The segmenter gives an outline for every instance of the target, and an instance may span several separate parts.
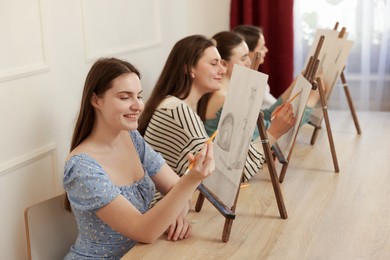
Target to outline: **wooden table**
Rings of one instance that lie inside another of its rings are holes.
[[[268,171],[263,171],[255,176],[248,184],[244,184],[240,191],[236,212],[236,218],[233,223],[229,241],[226,243],[222,242],[222,234],[225,218],[211,205],[209,201],[205,200],[201,212],[194,212],[194,206],[199,192],[195,192],[192,201],[192,209],[188,217],[192,225],[192,229],[190,238],[175,242],[167,241],[164,235],[153,244],[138,244],[121,259],[163,259],[183,259],[226,259],[235,256],[244,259],[252,259],[256,258],[253,254],[251,248],[256,245],[256,241],[263,236],[262,227],[257,224],[265,219],[282,223],[286,221],[280,218],[275,198],[269,176]]]
[[[390,163],[390,112],[358,112],[363,134],[357,135],[350,111],[329,111],[340,169],[340,173],[335,173],[325,128],[321,130],[315,145],[309,145],[313,127],[306,125],[300,130],[286,177],[281,186],[288,215],[286,220],[280,218],[271,182],[267,170],[260,172],[249,182],[250,186],[241,189],[238,200],[235,219],[233,223],[229,241],[223,244],[221,237],[225,218],[206,200],[200,213],[191,212],[189,216],[193,223],[191,238],[177,242],[166,241],[164,236],[151,245],[138,244],[123,257],[123,259],[243,259],[264,259],[268,260],[297,259],[390,259],[390,202],[389,175]],[[197,197],[195,193],[193,203]]]

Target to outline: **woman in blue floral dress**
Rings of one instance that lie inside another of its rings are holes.
[[[67,197],[67,201],[77,220],[79,233],[76,241],[64,259],[119,259],[138,242],[152,243],[166,231],[168,240],[177,240],[187,238],[190,230],[189,224],[185,218],[189,208],[189,200],[199,183],[212,172],[214,166],[212,144],[207,144],[195,157],[190,154],[187,158],[195,163],[189,174],[181,178],[166,164],[163,158],[148,145],[137,131],[139,115],[143,108],[141,83],[139,71],[128,62],[113,58],[99,59],[92,67],[86,79],[80,109],[71,144],[71,151],[66,161],[63,182]],[[153,207],[149,207],[156,189],[166,196]]]

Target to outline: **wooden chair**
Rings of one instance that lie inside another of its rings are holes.
[[[24,216],[25,221],[28,255],[28,260],[55,260],[63,259],[76,239],[78,231],[77,228],[77,224],[73,214],[64,209],[64,200],[65,194],[63,194],[44,201],[32,206],[26,208]]]

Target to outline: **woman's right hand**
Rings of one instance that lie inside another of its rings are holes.
[[[284,134],[290,129],[294,126],[296,119],[293,112],[293,108],[291,104],[287,102],[274,110],[279,112],[277,114],[273,120],[271,121],[271,125],[268,131],[275,139],[277,139]]]
[[[195,157],[193,154],[189,154],[188,157],[189,161],[191,162],[195,160],[194,164],[188,175],[194,177],[195,177],[199,180],[202,180],[209,176],[214,170],[215,169],[215,165],[213,151],[213,144],[212,142],[204,144],[202,148]]]

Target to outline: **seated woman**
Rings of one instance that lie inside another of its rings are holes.
[[[185,217],[189,209],[188,202],[197,186],[213,171],[214,164],[212,144],[203,147],[196,157],[190,155],[189,160],[196,160],[192,169],[184,178],[179,178],[165,162],[163,158],[146,143],[137,130],[139,116],[143,108],[140,74],[136,68],[128,62],[113,58],[98,60],[92,67],[86,79],[80,109],[71,144],[71,150],[65,165],[63,183],[67,196],[67,205],[73,212],[78,224],[78,238],[64,259],[119,259],[138,242],[150,243],[156,240],[164,231],[168,233],[168,240],[175,240],[187,238],[189,234],[189,224]],[[152,208],[149,209],[156,188],[166,196]]]
[[[183,38],[175,44],[168,57],[161,74],[152,93],[146,104],[146,108],[140,118],[138,129],[145,139],[156,151],[160,152],[167,162],[181,177],[190,163],[186,158],[187,153],[199,151],[209,137],[205,130],[203,123],[197,113],[198,102],[204,94],[217,91],[221,88],[221,82],[226,70],[220,63],[221,58],[213,41],[200,35],[194,35]],[[264,161],[261,145],[258,141],[250,145],[244,169],[244,179],[248,180],[261,169]],[[285,124],[283,116],[277,116],[274,121],[281,125]]]
[[[231,77],[234,64],[242,65],[247,67],[251,67],[251,62],[248,48],[242,36],[234,32],[228,31],[223,31],[213,36],[213,38],[217,43],[217,48],[222,58],[221,63],[227,68],[227,73],[223,75],[222,83],[222,87],[217,91],[204,95],[199,103],[199,114],[203,121],[207,132],[209,134],[215,131],[218,125],[227,93],[229,82]],[[291,104],[285,103],[281,105],[280,113],[278,112],[277,117],[271,122],[270,118],[265,120],[265,125],[267,129],[267,133],[270,140],[271,146],[275,143],[277,139],[290,129],[294,125],[295,121]],[[259,136],[259,132],[256,126],[252,139],[255,143]],[[275,121],[275,120],[278,116],[281,120]]]
[[[264,36],[260,27],[255,26],[251,25],[238,25],[232,30],[243,36],[248,46],[249,50],[249,55],[252,60],[255,53],[258,52],[260,53],[260,64],[263,64],[268,50]],[[287,101],[290,96],[291,92],[293,88],[293,83],[276,99],[270,92],[270,88],[268,85],[267,89],[262,106],[262,111],[264,112],[264,116],[266,120],[270,120],[272,112],[282,103]],[[318,91],[312,91],[310,95],[302,118],[301,125],[307,123],[308,123],[310,115],[313,111],[313,107],[318,103],[319,99]]]

